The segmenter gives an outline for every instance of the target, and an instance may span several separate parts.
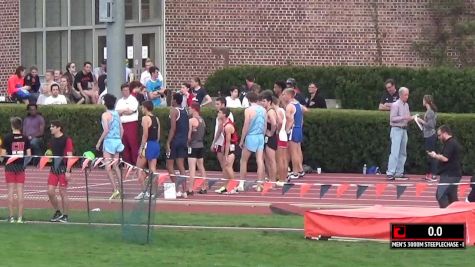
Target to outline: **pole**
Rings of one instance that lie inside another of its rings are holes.
[[[89,174],[90,170],[90,169],[89,165],[85,170],[84,172],[85,174],[86,192],[87,211],[88,221],[89,224],[91,224],[90,209],[89,196],[88,179]]]
[[[125,5],[123,0],[113,0],[112,13],[114,18],[114,22],[107,23],[107,73],[107,92],[114,95],[118,98],[121,97],[120,86],[126,81],[125,78],[125,28],[124,24],[125,10]]]
[[[125,222],[124,219],[124,194],[123,179],[122,170],[119,166],[120,172],[120,188],[121,206],[121,222],[123,228]],[[118,164],[120,165],[121,159]]]
[[[148,182],[149,186],[149,198],[148,209],[147,228],[147,243],[148,245],[150,241],[150,237],[151,219],[151,209],[152,201],[153,183],[153,177],[154,175],[152,171],[150,170]]]

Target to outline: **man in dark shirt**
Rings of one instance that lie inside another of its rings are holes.
[[[436,197],[439,204],[440,208],[446,208],[452,203],[458,200],[457,193],[458,185],[446,185],[446,183],[459,183],[462,175],[461,166],[461,157],[462,159],[461,150],[462,150],[461,146],[453,136],[452,130],[446,125],[443,125],[438,128],[437,134],[440,141],[443,142],[444,146],[441,155],[433,151],[428,152],[429,156],[437,160],[439,164],[440,183],[437,188]]]
[[[302,106],[306,106],[307,104],[307,102],[304,95],[302,94],[300,89],[297,87],[296,80],[293,78],[288,78],[286,82],[287,88],[292,88],[295,92],[295,97],[294,97]]]
[[[308,85],[308,90],[310,94],[310,97],[307,102],[306,105],[308,108],[321,108],[326,109],[327,107],[326,103],[325,98],[319,95],[318,87],[317,83],[312,83]]]
[[[385,86],[386,90],[383,94],[380,100],[379,108],[377,108],[381,111],[390,111],[392,103],[396,102],[399,98],[399,95],[396,89],[395,81],[393,79],[389,79],[385,81]]]
[[[39,91],[41,84],[40,79],[38,75],[38,70],[36,66],[32,66],[30,69],[30,73],[27,74],[24,79],[25,85],[28,89],[30,93],[29,99],[29,103],[36,103],[37,100],[39,96]]]
[[[199,103],[201,107],[205,106],[213,101],[212,100],[211,98],[208,94],[205,88],[201,87],[202,85],[200,79],[196,77],[192,79],[190,84],[193,89],[193,93],[195,96],[192,100]]]
[[[241,99],[240,100],[242,104],[245,97],[248,92],[252,91],[258,94],[260,93],[261,88],[259,84],[255,83],[255,77],[252,75],[248,75],[245,79],[246,84],[241,87],[239,99]]]
[[[88,62],[85,62],[82,71],[78,72],[75,77],[73,85],[76,90],[82,94],[85,98],[87,103],[96,104],[98,100],[99,96],[98,89],[94,85],[94,78],[91,72],[92,67],[92,63]]]
[[[1,146],[1,155],[12,155],[20,157],[5,166],[5,178],[8,188],[8,199],[9,217],[8,222],[13,223],[15,222],[14,216],[14,192],[17,192],[18,219],[16,222],[23,223],[23,193],[25,178],[24,156],[31,156],[30,142],[26,136],[22,135],[21,131],[22,125],[22,119],[14,116],[10,121],[12,133],[5,135]]]
[[[27,105],[27,109],[28,115],[24,118],[22,132],[28,139],[31,145],[32,154],[36,156],[40,156],[44,154],[43,144],[43,140],[45,125],[45,120],[43,116],[38,112],[38,108],[36,104],[31,104],[31,103]],[[37,164],[39,160],[37,157],[32,160],[32,164],[35,165]]]

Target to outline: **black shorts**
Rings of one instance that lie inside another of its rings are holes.
[[[265,136],[265,146],[271,148],[273,150],[277,150],[278,144],[278,137],[275,133],[272,137]]]
[[[188,153],[188,148],[186,143],[175,142],[171,142],[170,147],[170,154],[167,154],[167,160],[172,160],[177,159],[186,158]]]
[[[204,155],[204,148],[188,148],[188,158],[191,158],[202,159]]]

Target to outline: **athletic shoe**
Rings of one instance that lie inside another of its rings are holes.
[[[238,188],[237,186],[237,191],[242,192],[246,191],[244,189],[244,182],[242,179],[239,183]]]
[[[187,191],[186,194],[187,192],[187,196],[193,196],[194,195],[194,191]]]
[[[207,190],[205,189],[201,189],[196,193],[201,194],[207,194]]]
[[[293,179],[299,179],[301,177],[300,174],[296,173],[292,173],[288,178],[292,180]]]
[[[428,182],[437,182],[438,180],[439,179],[435,176],[431,176],[427,179],[425,180]]]
[[[136,197],[133,198],[136,200],[140,200],[144,199],[144,198],[146,194],[144,192],[140,192]]]
[[[386,177],[388,178],[385,178],[389,181],[394,181],[395,179],[394,175],[387,175]]]
[[[238,194],[238,191],[235,189],[237,188],[234,189],[229,192],[225,192],[224,194],[230,195],[234,194]]]
[[[216,193],[221,194],[228,192],[227,191],[226,187],[222,186],[224,187],[219,188],[221,189],[215,190]]]
[[[12,216],[11,215],[8,219],[8,222],[11,223],[15,223],[15,218]]]
[[[23,224],[24,222],[22,217],[18,217],[18,218],[16,222],[20,224]]]
[[[60,218],[61,216],[62,218],[62,214],[58,209],[50,220],[50,222],[58,222]]]
[[[59,222],[66,223],[68,223],[69,222],[68,217],[68,215],[63,215],[59,218]]]
[[[274,184],[278,187],[283,187],[285,184],[285,182],[278,181]]]
[[[400,175],[402,176],[395,176],[395,179],[398,180],[408,180],[409,178],[409,177],[405,175]]]
[[[113,192],[109,199],[110,200],[114,199],[120,196],[120,192],[121,191],[117,190]]]
[[[181,198],[183,195],[184,194],[180,191],[176,193],[176,197],[179,198]]]
[[[306,174],[305,171],[301,171],[303,172],[299,172],[298,174],[301,178],[302,177]]]

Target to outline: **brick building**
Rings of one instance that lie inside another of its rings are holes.
[[[383,65],[416,67],[425,65],[411,48],[412,44],[431,23],[427,1],[373,0],[209,0],[126,0],[126,26],[127,64],[139,74],[145,57],[151,57],[160,66],[169,86],[174,87],[193,76],[205,78],[215,70],[227,66],[247,64],[272,65]],[[7,78],[20,63],[26,67],[37,64],[41,73],[50,68],[63,68],[68,61],[76,62],[80,68],[84,60],[91,60],[95,66],[105,57],[105,25],[98,22],[97,6],[98,0],[21,0],[0,0],[0,55],[2,59],[0,66],[1,90],[5,88]]]

